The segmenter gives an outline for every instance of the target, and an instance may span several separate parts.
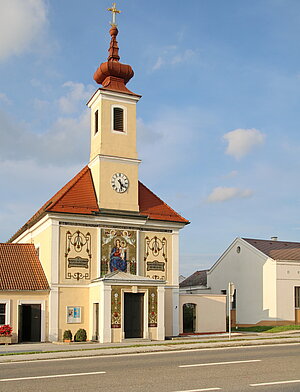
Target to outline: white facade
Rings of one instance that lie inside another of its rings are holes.
[[[234,284],[236,291],[236,324],[240,325],[251,324],[267,324],[271,325],[280,324],[291,324],[295,323],[295,297],[294,299],[295,286],[300,286],[300,261],[281,261],[273,259],[256,248],[243,239],[237,238],[222,255],[209,271],[207,277],[207,286],[210,292],[216,294],[220,294],[227,290],[229,281]]]

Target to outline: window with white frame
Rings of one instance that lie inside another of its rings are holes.
[[[119,132],[125,134],[126,134],[127,130],[127,126],[126,121],[127,116],[126,107],[112,105],[111,118],[111,128],[113,132]]]

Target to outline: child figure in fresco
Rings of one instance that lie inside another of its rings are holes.
[[[122,242],[118,239],[116,239],[115,244],[115,245],[111,251],[110,256],[110,271],[112,272],[118,270],[125,272],[126,272],[127,269],[126,252],[125,242],[123,240]]]

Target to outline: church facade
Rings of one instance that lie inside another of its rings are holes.
[[[62,340],[64,331],[70,329],[73,334],[80,328],[87,330],[87,339],[103,342],[119,342],[126,338],[138,338],[162,340],[167,336],[179,335],[179,231],[189,222],[177,213],[138,180],[139,161],[136,146],[136,105],[141,97],[127,89],[126,84],[133,76],[132,67],[120,62],[117,38],[118,30],[113,18],[108,60],[99,66],[93,78],[100,86],[88,102],[91,114],[90,145],[90,162],[72,179],[38,210],[36,214],[4,245],[11,255],[11,268],[28,283],[22,284],[12,279],[3,286],[3,280],[8,279],[4,273],[0,280],[0,314],[5,322],[13,327],[15,340],[24,341],[32,340],[51,341]],[[26,243],[31,253],[27,263],[23,264]],[[0,263],[5,263],[6,258],[0,256]]]

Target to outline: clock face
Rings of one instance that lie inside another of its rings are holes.
[[[111,185],[114,190],[119,193],[123,193],[128,189],[129,185],[129,181],[126,175],[122,173],[116,173],[112,176],[111,181]]]

